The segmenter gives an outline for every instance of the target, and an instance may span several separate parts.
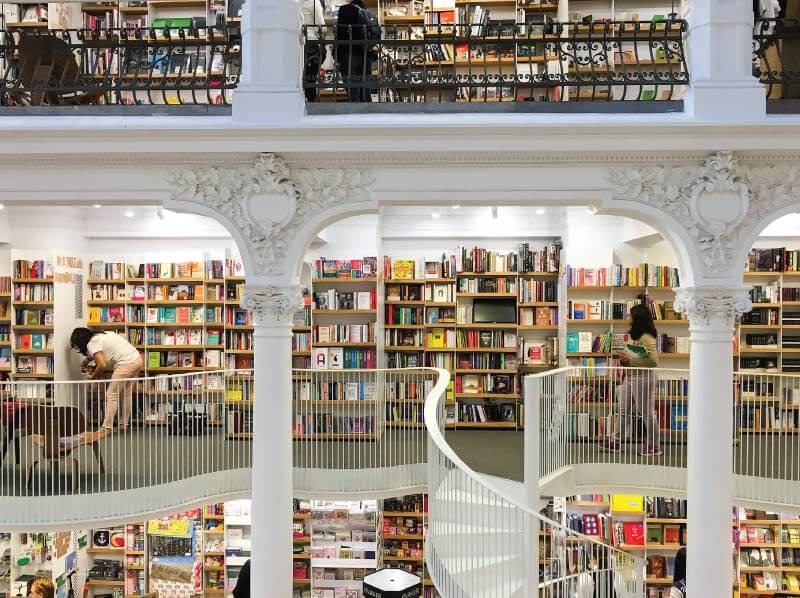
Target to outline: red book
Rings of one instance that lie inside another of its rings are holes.
[[[629,545],[643,546],[645,544],[644,527],[642,522],[624,522],[623,525],[625,539],[625,543]]]
[[[668,525],[664,527],[664,544],[676,545],[680,544],[680,525]]]

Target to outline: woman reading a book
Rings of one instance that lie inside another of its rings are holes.
[[[622,348],[614,351],[612,357],[617,358],[622,366],[633,368],[624,372],[625,378],[617,389],[618,407],[617,429],[615,434],[603,441],[602,447],[615,452],[620,450],[620,443],[628,437],[631,416],[637,414],[641,417],[645,430],[644,442],[639,453],[644,456],[656,456],[661,455],[659,425],[656,413],[654,397],[658,379],[652,369],[658,367],[657,333],[652,316],[646,305],[639,304],[631,307],[629,338]]]
[[[114,418],[118,415],[119,430],[126,430],[131,412],[134,381],[142,368],[142,359],[137,349],[124,338],[111,331],[101,332],[86,328],[80,327],[73,330],[70,341],[71,347],[83,355],[82,370],[89,380],[101,380],[106,371],[112,370],[111,381],[106,392],[104,421],[94,436],[101,438],[112,432],[114,427]],[[119,409],[119,394],[123,393],[123,408]]]

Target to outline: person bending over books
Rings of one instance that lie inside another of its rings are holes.
[[[618,408],[617,431],[601,443],[604,448],[615,452],[620,450],[620,442],[625,440],[628,436],[631,417],[635,414],[641,416],[645,429],[645,441],[640,450],[642,456],[656,456],[661,454],[659,425],[656,413],[654,397],[658,379],[652,369],[658,367],[658,356],[656,340],[657,333],[651,313],[645,305],[639,304],[631,307],[629,338],[622,350],[613,352],[612,357],[619,359],[622,366],[636,368],[624,371],[625,378],[617,389]]]
[[[117,414],[120,430],[126,431],[131,413],[133,390],[136,378],[142,368],[142,360],[138,350],[123,337],[111,331],[100,332],[87,328],[80,327],[73,330],[70,340],[71,347],[83,355],[82,371],[89,380],[100,380],[106,371],[112,370],[111,381],[106,391],[105,414],[101,428],[94,433],[94,437],[101,438],[112,432],[114,427],[114,419]],[[119,394],[123,392],[123,406],[119,409]]]

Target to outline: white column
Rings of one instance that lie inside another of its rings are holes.
[[[533,376],[525,376],[524,381],[524,462],[524,490],[526,505],[534,512],[539,513],[540,493],[540,436],[541,432],[540,417],[541,393],[541,379]],[[539,520],[531,518],[530,523],[525,531],[527,551],[525,560],[527,573],[525,586],[526,590],[525,597],[533,597],[538,596],[539,581]]]
[[[691,350],[689,388],[689,398],[687,496],[688,502],[687,583],[693,596],[718,596],[732,584],[731,541],[733,470],[732,448],[733,434],[733,363],[732,342],[735,318],[751,308],[746,288],[683,287],[676,290],[675,310],[688,314],[690,325]]]
[[[766,93],[752,74],[752,37],[754,20],[752,0],[687,0],[689,6],[686,17],[689,24],[688,48],[691,83],[686,105],[687,112],[696,118],[707,120],[750,121],[764,118],[766,111]]]
[[[293,313],[302,305],[302,294],[298,286],[246,285],[242,306],[252,312],[254,323],[254,351],[255,397],[253,431],[251,596],[292,596],[292,470],[293,462],[291,420],[292,416],[291,349],[291,326]]]
[[[305,110],[305,98],[301,88],[302,57],[301,42],[301,17],[298,3],[294,0],[246,0],[243,8],[242,23],[242,79],[234,93],[233,104],[233,120],[268,122],[293,122],[302,118]]]

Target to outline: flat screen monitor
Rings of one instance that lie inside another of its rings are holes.
[[[516,303],[514,300],[502,299],[475,299],[473,305],[473,323],[516,323]]]

